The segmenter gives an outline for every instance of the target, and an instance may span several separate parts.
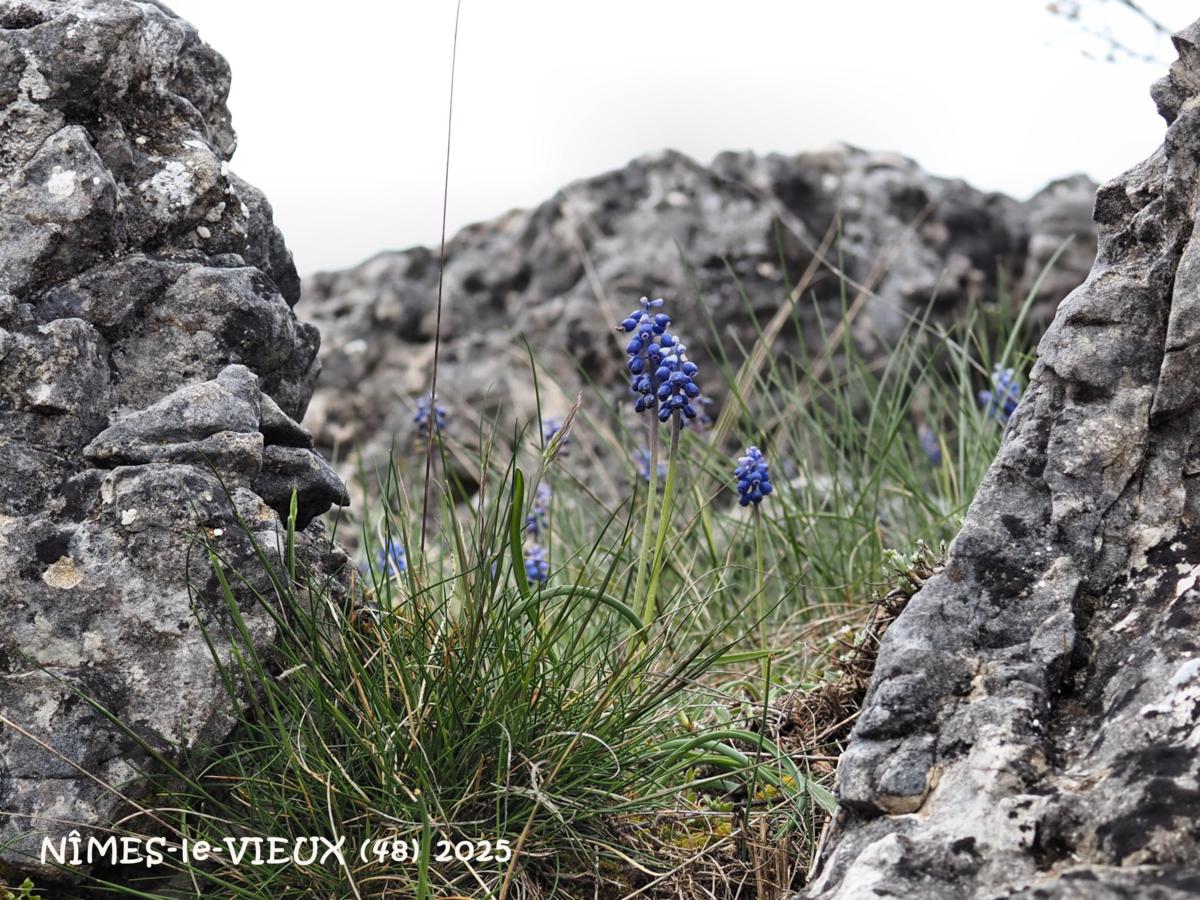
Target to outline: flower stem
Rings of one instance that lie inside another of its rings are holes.
[[[673,420],[668,466],[659,522],[659,526],[650,573],[650,581],[642,612],[643,626],[649,626],[657,614],[656,598],[663,561],[663,550],[673,510],[675,480],[682,423],[679,412],[675,412]]]
[[[753,527],[755,538],[756,559],[755,590],[761,649],[765,655],[768,649],[766,614],[764,560],[763,547],[761,507],[755,503],[753,514]],[[769,656],[764,655],[761,663],[764,680],[764,690],[769,690]]]
[[[647,566],[653,531],[653,517],[654,503],[657,493],[658,471],[658,452],[659,420],[652,410],[649,429],[649,483],[641,543],[639,548],[634,595],[634,603],[643,602],[643,591],[645,584]],[[643,604],[642,613],[643,626],[648,625],[645,608]]]

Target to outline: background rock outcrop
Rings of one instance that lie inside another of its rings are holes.
[[[1163,145],[1149,159],[1099,189],[1095,205],[1100,251],[1087,280],[1062,303],[1040,346],[1030,385],[941,573],[914,597],[883,640],[873,681],[837,775],[840,804],[811,897],[1195,897],[1200,890],[1200,564],[1200,192],[1200,25],[1199,21],[1175,37],[1179,59],[1152,93],[1168,127]]]
[[[1095,185],[1081,176],[1056,182],[1025,203],[928,174],[905,157],[840,147],[791,157],[727,152],[705,167],[674,151],[645,156],[621,169],[572,184],[535,209],[518,211],[462,230],[447,246],[439,397],[451,411],[451,434],[468,446],[479,435],[476,414],[527,417],[535,413],[529,358],[518,338],[525,337],[543,369],[542,404],[558,415],[585,381],[622,396],[623,347],[611,328],[645,294],[665,297],[678,321],[693,323],[686,336],[691,355],[704,365],[719,357],[713,335],[733,359],[756,338],[755,318],[764,323],[774,316],[822,250],[798,307],[799,333],[786,327],[776,347],[786,353],[804,342],[814,351],[847,304],[862,296],[854,336],[866,353],[879,353],[933,301],[935,319],[963,311],[970,297],[994,301],[1002,277],[1014,297],[1023,297],[1065,242],[1070,242],[1038,290],[1037,314],[1048,319],[1058,301],[1083,279],[1095,253],[1091,208]],[[360,446],[377,458],[412,434],[412,399],[428,389],[438,272],[438,251],[419,247],[379,255],[346,272],[318,274],[306,282],[301,308],[322,326],[324,374],[308,417],[319,446],[330,452]]]
[[[0,5],[0,805],[0,867],[26,868],[43,835],[109,822],[121,803],[115,792],[151,760],[143,745],[165,754],[222,739],[231,727],[229,704],[200,626],[220,630],[226,610],[198,536],[205,533],[232,565],[255,577],[247,531],[275,548],[293,488],[299,492],[300,526],[345,497],[344,488],[299,426],[317,375],[319,332],[293,315],[300,282],[265,198],[227,169],[236,142],[226,106],[229,69],[188,24],[157,4],[127,0],[17,0]],[[265,646],[273,636],[272,620],[241,591],[252,639]],[[332,553],[313,531],[306,545],[312,556]],[[111,724],[93,702],[127,723],[132,735]]]

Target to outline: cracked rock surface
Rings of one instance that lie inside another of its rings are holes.
[[[121,807],[116,793],[151,759],[141,742],[164,754],[222,739],[231,727],[229,704],[200,626],[220,631],[227,611],[197,537],[204,533],[254,583],[251,546],[237,519],[267,547],[277,547],[293,488],[297,491],[301,528],[346,493],[300,424],[318,373],[319,332],[294,316],[300,281],[265,198],[227,168],[236,143],[225,102],[229,87],[228,65],[186,23],[158,3],[127,0],[11,0],[0,4],[0,717],[0,868],[29,870],[42,836],[109,823]],[[263,648],[274,638],[272,621],[238,588],[252,640]],[[301,539],[302,551],[329,567],[340,562],[315,525]],[[128,724],[135,738],[110,723],[85,697]]]
[[[914,597],[884,638],[871,688],[839,768],[836,787],[841,804],[807,896],[827,900],[884,896],[945,898],[1192,897],[1200,895],[1200,425],[1200,89],[1199,21],[1174,37],[1179,59],[1151,93],[1168,125],[1163,145],[1148,159],[1098,190],[1095,207],[1100,249],[1088,279],[1063,302],[1041,343],[1028,390],[941,573]]]

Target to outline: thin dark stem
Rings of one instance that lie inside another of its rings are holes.
[[[1091,26],[1084,21],[1084,9],[1091,5],[1087,0],[1056,0],[1047,6],[1050,12],[1074,24],[1084,35],[1102,42],[1108,46],[1106,61],[1113,62],[1118,55],[1135,60],[1165,66],[1170,60],[1159,57],[1155,52],[1144,52],[1121,40],[1109,26]],[[1159,37],[1171,37],[1172,29],[1155,17],[1137,0],[1115,0],[1115,4],[1138,18]],[[1092,54],[1084,51],[1085,56],[1093,59]]]
[[[1141,18],[1155,31],[1159,34],[1165,36],[1170,37],[1173,31],[1152,15],[1134,0],[1118,0],[1119,3]]]
[[[426,542],[429,497],[432,468],[434,435],[437,430],[437,383],[440,353],[440,338],[442,318],[449,180],[454,90],[459,22],[461,10],[461,0],[457,0],[452,52],[450,88],[443,190],[443,201],[435,325],[435,343],[432,368],[430,399],[430,414],[423,494],[421,524],[420,555],[423,561]]]

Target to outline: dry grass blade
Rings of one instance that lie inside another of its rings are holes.
[[[430,395],[431,417],[426,454],[421,523],[420,552],[423,557],[426,542],[429,498],[435,435],[438,430],[436,426],[438,364],[440,358],[447,221],[449,179],[452,136],[454,89],[461,1],[456,3],[454,32],[452,51],[443,194],[434,342],[434,349]]]

